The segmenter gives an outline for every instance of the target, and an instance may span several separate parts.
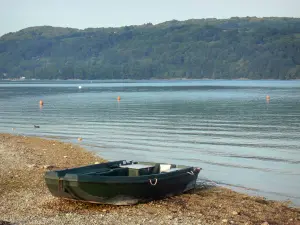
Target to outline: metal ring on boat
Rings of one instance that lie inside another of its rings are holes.
[[[194,175],[193,171],[191,171],[186,173],[189,173],[187,174]]]
[[[158,180],[156,179],[158,178],[154,178],[155,182],[154,180],[154,184],[150,178],[149,181],[152,186],[155,186],[156,185]]]

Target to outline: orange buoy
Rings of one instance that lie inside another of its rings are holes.
[[[269,104],[270,100],[270,96],[268,95],[267,94],[266,99],[267,104]]]
[[[41,99],[39,103],[40,105],[41,107],[44,103]]]
[[[119,102],[121,100],[120,96],[118,96],[117,99]]]

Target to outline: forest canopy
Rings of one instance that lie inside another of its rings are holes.
[[[150,23],[136,26],[128,26],[116,28],[88,28],[83,30],[77,29],[46,26],[26,28],[17,32],[5,34],[0,39],[0,79],[24,77],[28,79],[156,79],[188,78],[199,79],[236,79],[240,78],[255,79],[300,79],[300,18],[265,18],[247,17],[245,18],[215,19],[195,19],[184,21],[178,21],[174,20],[154,25]]]

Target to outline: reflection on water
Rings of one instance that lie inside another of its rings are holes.
[[[83,138],[80,143],[110,160],[123,159],[158,161],[168,161],[173,163],[199,166],[203,168],[202,176],[223,185],[229,185],[233,188],[246,188],[250,193],[261,194],[274,199],[290,199],[300,206],[300,146],[300,81],[294,81],[139,81],[135,82],[71,81],[2,82],[0,84],[0,132],[6,132],[51,137],[78,143],[77,137]],[[38,105],[42,98],[44,106]],[[122,97],[120,101],[116,101],[118,96]],[[38,124],[40,128],[33,127]],[[270,99],[265,99],[268,94]]]

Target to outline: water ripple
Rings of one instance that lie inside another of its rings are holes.
[[[76,143],[79,136],[83,138],[81,144],[110,160],[119,159],[120,155],[124,158],[138,160],[161,161],[161,159],[179,164],[199,166],[203,168],[203,175],[223,185],[230,185],[237,188],[247,188],[273,198],[290,198],[300,205],[299,195],[300,183],[300,137],[300,81],[287,82],[279,81],[165,81],[158,82],[154,81],[109,82],[97,81],[92,83],[85,81],[66,81],[6,82],[0,81],[0,131],[20,134],[41,136]],[[271,102],[266,102],[265,95],[271,95]],[[41,98],[45,103],[41,109],[38,103]],[[34,129],[33,124],[39,124],[41,129]],[[121,101],[116,101],[116,96],[121,96]],[[83,87],[79,91],[78,84]]]

